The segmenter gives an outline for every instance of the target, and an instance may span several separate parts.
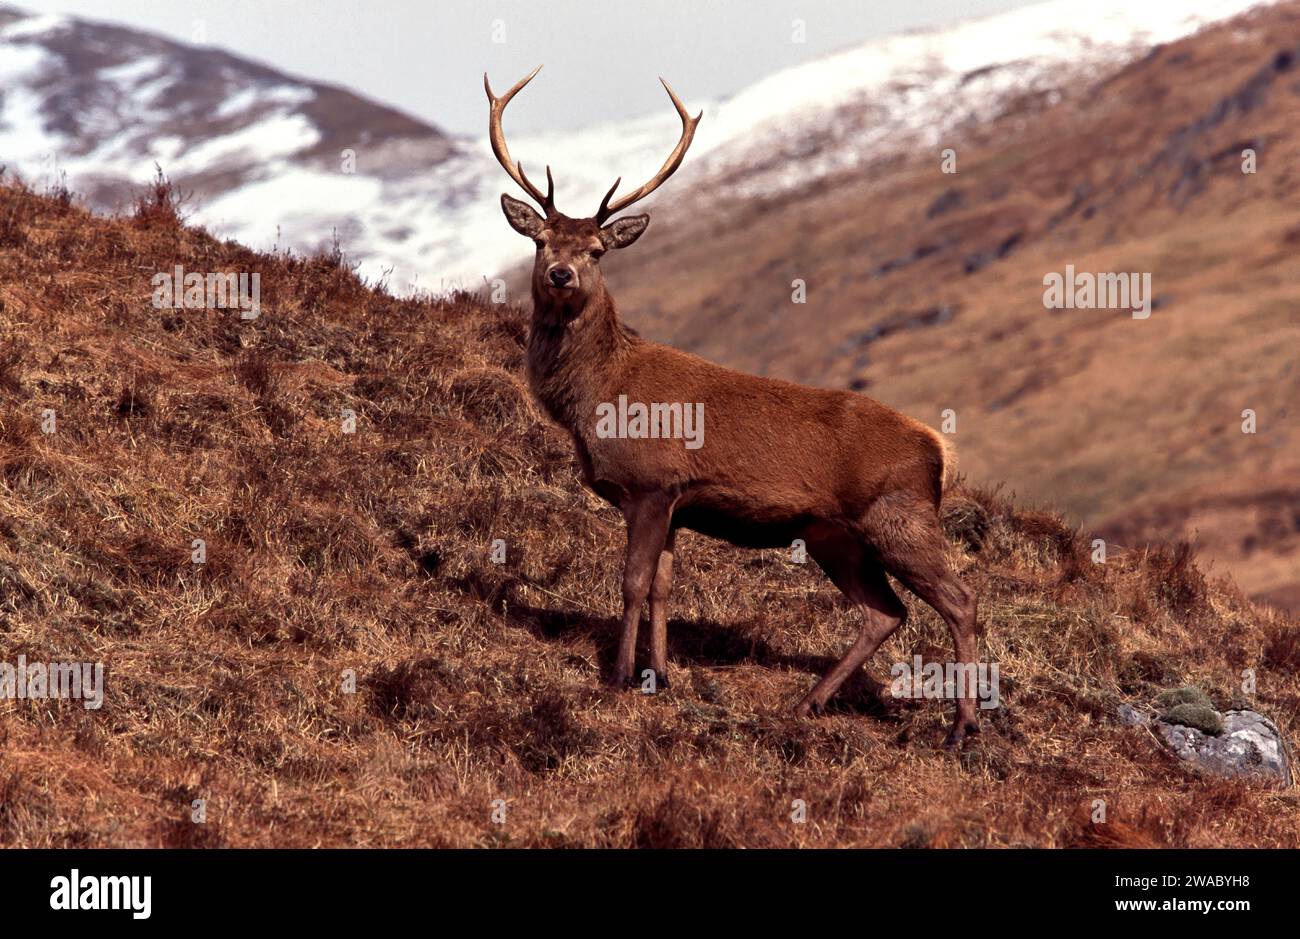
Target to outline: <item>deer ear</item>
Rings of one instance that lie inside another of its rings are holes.
[[[649,223],[649,215],[642,214],[618,219],[601,229],[601,239],[608,249],[624,248],[631,245],[644,233]]]
[[[534,239],[544,228],[544,220],[529,204],[502,193],[501,204],[505,215],[510,225],[519,233]]]

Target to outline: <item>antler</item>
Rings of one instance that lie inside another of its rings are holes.
[[[644,198],[653,192],[678,169],[692,141],[695,130],[703,115],[702,111],[694,118],[690,117],[682,103],[665,80],[661,76],[660,80],[668,93],[682,122],[682,131],[680,139],[664,164],[651,180],[636,190],[621,197],[611,205],[609,201],[621,182],[620,176],[605,196],[595,218],[598,224],[603,224],[610,217]]]
[[[542,69],[540,65],[500,97],[494,95],[490,86],[487,73],[484,74],[484,87],[490,102],[490,118],[489,131],[492,148],[497,159],[513,180],[521,186],[542,208],[548,217],[554,213],[554,189],[550,166],[546,169],[548,185],[546,197],[531,182],[524,173],[522,166],[511,159],[502,126],[503,113],[510,100]]]

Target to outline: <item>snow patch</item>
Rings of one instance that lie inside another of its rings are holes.
[[[16,21],[0,29],[0,38],[6,41],[38,37],[67,28],[71,26],[71,20],[66,16],[54,14],[44,14],[30,17]]]
[[[183,102],[167,102],[179,66],[161,55],[98,70],[102,89],[75,118],[82,131],[68,140],[48,128],[44,112],[50,103],[31,88],[65,87],[62,59],[42,49],[40,37],[70,26],[68,18],[40,15],[0,29],[0,160],[30,176],[29,165],[53,178],[65,170],[74,189],[79,177],[147,181],[156,160],[173,178],[225,169],[240,182],[195,211],[197,223],[260,248],[274,244],[306,251],[328,242],[332,229],[370,277],[390,272],[394,290],[472,286],[531,256],[531,246],[508,229],[500,215],[498,193],[520,194],[496,163],[484,134],[454,139],[452,157],[404,177],[331,172],[309,164],[303,153],[321,141],[321,130],[300,110],[315,92],[290,80],[273,84],[230,65],[219,72],[229,93],[215,108],[215,118],[241,126],[214,137],[208,115],[189,115]],[[689,157],[664,194],[706,207],[710,200],[743,198],[759,190],[777,194],[825,176],[862,167],[907,147],[938,150],[958,142],[963,124],[993,118],[1009,93],[1041,92],[1050,101],[1078,77],[1109,69],[1204,26],[1274,0],[1054,0],[953,26],[886,37],[773,74],[725,100],[699,102],[683,87],[689,109],[705,113]],[[679,122],[665,95],[661,107],[647,115],[562,134],[536,134],[512,139],[512,151],[538,182],[554,167],[559,209],[575,217],[592,213],[616,176],[626,192],[654,174],[678,137]]]

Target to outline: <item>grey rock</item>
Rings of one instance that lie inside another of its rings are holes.
[[[1289,787],[1293,782],[1292,771],[1282,736],[1275,724],[1263,715],[1251,710],[1228,710],[1222,714],[1225,729],[1221,735],[1209,736],[1194,728],[1160,721],[1155,726],[1164,741],[1178,757],[1198,770],[1214,776],[1227,777],[1259,775],[1276,779]]]
[[[1123,726],[1141,726],[1148,722],[1148,715],[1141,711],[1126,703],[1121,703],[1117,709],[1117,718]]]

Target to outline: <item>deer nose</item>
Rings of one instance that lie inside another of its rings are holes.
[[[564,287],[568,285],[573,278],[574,274],[570,268],[557,266],[549,271],[549,279],[552,285],[559,287]]]

